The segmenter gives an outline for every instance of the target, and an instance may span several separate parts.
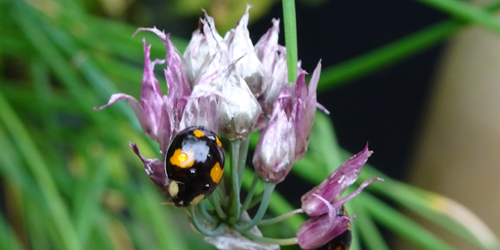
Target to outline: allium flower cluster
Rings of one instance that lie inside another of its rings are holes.
[[[194,33],[183,55],[170,40],[170,35],[155,28],[139,28],[136,33],[140,31],[154,32],[162,40],[166,47],[165,59],[150,60],[150,46],[143,39],[144,59],[144,70],[140,100],[126,94],[113,94],[106,105],[94,109],[99,111],[122,99],[128,102],[138,119],[145,134],[158,143],[161,159],[149,159],[142,156],[137,145],[130,143],[133,151],[143,162],[146,174],[162,191],[168,200],[177,206],[187,207],[194,227],[204,235],[209,236],[207,240],[221,249],[231,249],[235,247],[227,242],[235,242],[239,249],[267,249],[266,247],[256,248],[248,242],[262,236],[255,225],[261,220],[269,204],[275,185],[283,181],[295,162],[305,156],[317,108],[327,111],[317,103],[316,91],[321,71],[321,61],[317,64],[308,86],[305,80],[306,72],[297,65],[299,74],[293,83],[289,84],[286,59],[286,48],[278,44],[279,20],[272,19],[273,26],[253,46],[248,30],[249,6],[237,26],[222,37],[216,30],[213,18],[206,13]],[[343,191],[356,180],[363,165],[372,152],[365,148],[362,152],[347,161],[321,184],[302,197],[302,210],[311,217],[288,242],[297,243],[303,248],[313,248],[321,246],[345,231],[351,218],[338,214],[343,204],[356,195],[366,186],[379,178],[365,181],[357,191],[341,199]],[[264,181],[264,189],[259,208],[253,219],[249,218],[245,210],[252,201],[253,190],[249,191],[244,203],[240,201],[240,191],[249,135],[254,130],[262,130],[253,158],[254,169]],[[215,210],[207,211],[201,202],[219,185],[224,169],[224,150],[218,134],[222,135],[231,142],[231,178],[223,189],[230,190],[230,197],[217,197],[209,200]],[[166,64],[164,71],[168,92],[164,95],[154,72],[155,65]],[[196,217],[200,212],[206,223],[201,223]],[[198,206],[199,213],[192,206]],[[222,207],[218,202],[227,204]]]

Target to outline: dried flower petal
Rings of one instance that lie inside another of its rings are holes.
[[[348,229],[349,222],[356,217],[338,216],[335,208],[329,202],[318,195],[314,194],[314,198],[323,203],[327,208],[327,213],[320,216],[312,217],[299,227],[297,234],[297,242],[302,249],[319,248]]]
[[[170,196],[168,192],[168,186],[170,182],[165,171],[165,169],[163,161],[158,159],[148,159],[143,157],[140,153],[138,148],[136,144],[130,143],[128,144],[133,150],[135,154],[139,157],[144,164],[144,168],[146,173],[151,180],[159,187],[170,201]]]
[[[140,102],[131,96],[124,94],[113,94],[107,104],[98,108],[94,108],[94,110],[100,110],[105,108],[116,102],[118,100],[123,98],[129,103],[138,119],[145,134],[152,139],[158,142],[161,138],[160,133],[161,127],[160,127],[162,112],[160,111],[164,108],[165,104],[162,97],[162,92],[159,83],[154,74],[154,67],[156,63],[165,63],[161,60],[150,61],[150,49],[151,45],[146,46],[145,40],[143,40],[144,54],[145,65],[142,83],[141,98]]]
[[[302,208],[308,215],[313,216],[319,215],[328,212],[325,204],[313,196],[313,194],[317,194],[331,203],[338,201],[347,187],[353,184],[357,179],[362,167],[369,157],[373,152],[368,150],[368,145],[363,150],[346,161],[325,180],[320,184],[302,196],[301,200],[302,204]]]

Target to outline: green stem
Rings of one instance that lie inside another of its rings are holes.
[[[264,185],[264,192],[263,197],[258,210],[256,214],[252,220],[247,224],[243,226],[241,226],[237,224],[233,224],[232,227],[236,230],[240,232],[244,232],[249,230],[255,226],[257,225],[257,223],[261,221],[269,205],[270,199],[276,185],[276,183],[272,182],[266,182],[265,180]]]
[[[255,195],[250,202],[249,206],[248,206],[247,210],[250,209],[260,202],[263,198],[263,193],[259,193],[256,197]]]
[[[249,232],[243,232],[242,234],[246,237],[253,241],[263,243],[272,244],[283,245],[281,246],[288,245],[293,245],[297,244],[297,238],[280,239],[268,238],[255,235]]]
[[[248,137],[244,139],[242,144],[240,147],[240,159],[238,167],[238,172],[239,170],[238,176],[239,188],[241,191],[241,187],[243,180],[243,175],[246,163],[247,156],[248,152],[249,144],[249,137]]]
[[[238,166],[239,160],[239,152],[240,150],[241,140],[237,140],[231,141],[232,150],[231,161],[232,162],[230,170],[231,171],[232,183],[231,203],[230,212],[230,216],[229,223],[234,223],[238,220],[240,212],[240,193],[239,174],[239,170]]]
[[[216,191],[220,198],[221,197],[227,197],[226,191],[225,180],[224,176],[220,179],[217,190]],[[221,205],[223,206],[227,205],[225,199],[220,199]]]
[[[201,202],[197,204],[196,205],[197,210],[201,213],[204,219],[214,224],[218,222],[218,220],[207,212],[205,205],[203,200],[202,202]]]
[[[212,237],[220,235],[225,230],[226,226],[224,223],[219,224],[219,225],[216,229],[212,230],[207,229],[203,227],[197,219],[195,211],[194,206],[188,206],[187,209],[190,214],[191,218],[191,221],[193,225],[198,231],[206,236],[208,236]]]
[[[285,36],[285,42],[287,54],[288,82],[294,82],[297,75],[298,69],[297,71],[298,54],[297,39],[296,22],[295,7],[294,0],[282,0],[283,9],[283,13]]]
[[[214,208],[217,214],[220,219],[225,220],[227,217],[222,208],[219,202],[219,200],[217,196],[216,198],[217,193],[216,193],[209,196],[208,195],[208,199]]]
[[[296,209],[280,216],[270,219],[262,220],[258,223],[256,224],[260,226],[274,224],[285,220],[293,216],[298,213],[302,213],[305,212],[301,209]]]
[[[249,206],[255,192],[255,188],[257,183],[260,178],[260,177],[257,172],[254,172],[254,177],[252,181],[251,186],[249,187],[247,196],[241,208],[241,212],[246,211]]]

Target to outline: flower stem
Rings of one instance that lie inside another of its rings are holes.
[[[295,5],[294,0],[282,0],[283,12],[284,25],[285,33],[285,42],[287,54],[288,82],[294,82],[297,75],[297,66],[298,56],[297,39],[296,22],[295,9]]]
[[[248,137],[244,139],[243,142],[240,147],[240,159],[238,167],[238,172],[239,170],[238,176],[239,184],[239,188],[241,191],[241,187],[243,180],[243,175],[246,163],[247,156],[248,152],[250,138]]]
[[[248,205],[247,210],[252,208],[253,207],[261,201],[263,197],[263,193],[259,193],[256,197],[255,195],[250,202],[249,207]]]
[[[296,209],[280,216],[270,219],[262,220],[258,223],[256,224],[260,226],[265,225],[267,225],[274,224],[285,220],[293,216],[298,213],[302,213],[305,212],[301,209]]]
[[[209,196],[208,195],[208,199],[211,203],[215,210],[217,214],[220,219],[225,220],[227,217],[220,205],[218,197],[216,197],[217,193],[216,193]]]
[[[207,212],[205,205],[203,200],[201,203],[196,204],[197,211],[198,209],[199,211],[205,220],[209,221],[209,222],[214,224],[218,222],[218,220]]]
[[[207,229],[203,227],[197,219],[195,211],[194,206],[188,206],[187,209],[191,216],[191,221],[194,227],[201,233],[207,236],[217,236],[221,234],[225,230],[226,226],[225,224],[221,223],[216,229],[212,230]]]
[[[240,232],[244,232],[249,230],[255,226],[259,222],[260,222],[264,215],[267,210],[271,197],[271,195],[273,192],[276,185],[277,184],[273,182],[269,182],[265,181],[264,184],[264,192],[263,197],[258,210],[256,214],[252,220],[247,224],[243,226],[241,226],[237,224],[233,224],[232,227],[236,230]]]
[[[297,244],[297,238],[280,239],[268,238],[255,235],[249,232],[243,232],[242,234],[253,241],[257,242],[270,244],[285,245],[292,245]]]
[[[257,183],[260,178],[260,177],[257,172],[254,173],[254,177],[253,179],[250,187],[249,187],[247,196],[241,208],[241,211],[246,211],[252,200],[253,196],[255,192],[255,188]]]
[[[232,150],[231,160],[232,162],[230,170],[231,171],[232,185],[231,203],[230,210],[230,216],[229,223],[234,223],[238,220],[240,212],[240,193],[239,174],[239,170],[238,166],[239,162],[239,155],[241,140],[237,140],[231,141]]]
[[[224,197],[228,197],[227,196],[225,188],[225,182],[224,178],[221,178],[219,184],[220,185],[216,188],[215,193],[218,197],[218,202],[220,202],[220,205],[224,207],[225,206],[227,206],[227,202]]]

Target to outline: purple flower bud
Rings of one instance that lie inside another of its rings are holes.
[[[263,130],[254,153],[253,162],[254,168],[265,181],[271,181],[277,183],[283,181],[292,168],[294,162],[295,146],[295,133],[292,119],[288,117],[282,107],[280,102],[276,102],[273,114],[268,124]]]
[[[302,196],[301,200],[302,204],[302,210],[310,216],[318,216],[326,213],[329,211],[328,205],[324,202],[316,197],[316,195],[321,197],[334,207],[337,208],[341,207],[344,203],[351,199],[362,191],[362,189],[377,180],[384,180],[380,178],[373,178],[362,183],[358,189],[352,193],[341,199],[342,195],[348,186],[352,185],[357,179],[362,167],[372,153],[372,151],[368,151],[368,144],[363,150],[346,161],[325,180],[320,184]]]
[[[257,97],[262,93],[265,87],[264,84],[264,70],[262,64],[256,54],[247,28],[249,17],[249,10],[252,6],[248,5],[246,11],[234,31],[229,31],[225,38],[225,39],[229,46],[229,53],[232,60],[235,60],[235,70],[237,74],[243,78],[248,85],[252,93]]]
[[[271,115],[273,107],[273,103],[280,93],[288,83],[288,76],[286,58],[286,48],[278,44],[279,30],[279,20],[273,18],[273,27],[269,29],[267,33],[263,36],[261,38],[255,46],[256,55],[262,63],[266,73],[264,82],[265,90],[259,98],[259,101],[266,115]]]
[[[156,63],[164,63],[163,60],[150,61],[150,49],[151,45],[146,46],[145,40],[143,40],[145,65],[142,83],[141,98],[139,103],[134,97],[124,94],[113,94],[107,104],[98,108],[94,108],[94,110],[100,110],[105,108],[116,102],[118,100],[123,98],[129,103],[138,119],[145,134],[153,140],[160,142],[163,134],[161,124],[163,118],[161,110],[165,108],[166,104],[163,100],[161,88],[154,74],[154,67]]]
[[[259,104],[243,79],[237,75],[230,69],[229,69],[226,76],[219,77],[219,79],[223,79],[220,87],[222,96],[219,101],[220,121],[219,126],[219,130],[227,136],[230,140],[247,138],[262,112]]]
[[[355,217],[348,217],[341,214],[337,214],[337,209],[321,196],[314,194],[313,198],[324,204],[327,211],[325,214],[313,217],[300,226],[297,232],[297,242],[302,249],[318,248],[324,245],[348,229],[351,220],[355,219]]]
[[[165,171],[164,162],[159,159],[148,159],[143,157],[140,153],[138,148],[136,144],[130,143],[128,144],[133,150],[135,154],[139,157],[144,164],[144,168],[146,173],[151,180],[160,188],[170,202],[171,198],[168,191],[168,186],[170,182]]]

